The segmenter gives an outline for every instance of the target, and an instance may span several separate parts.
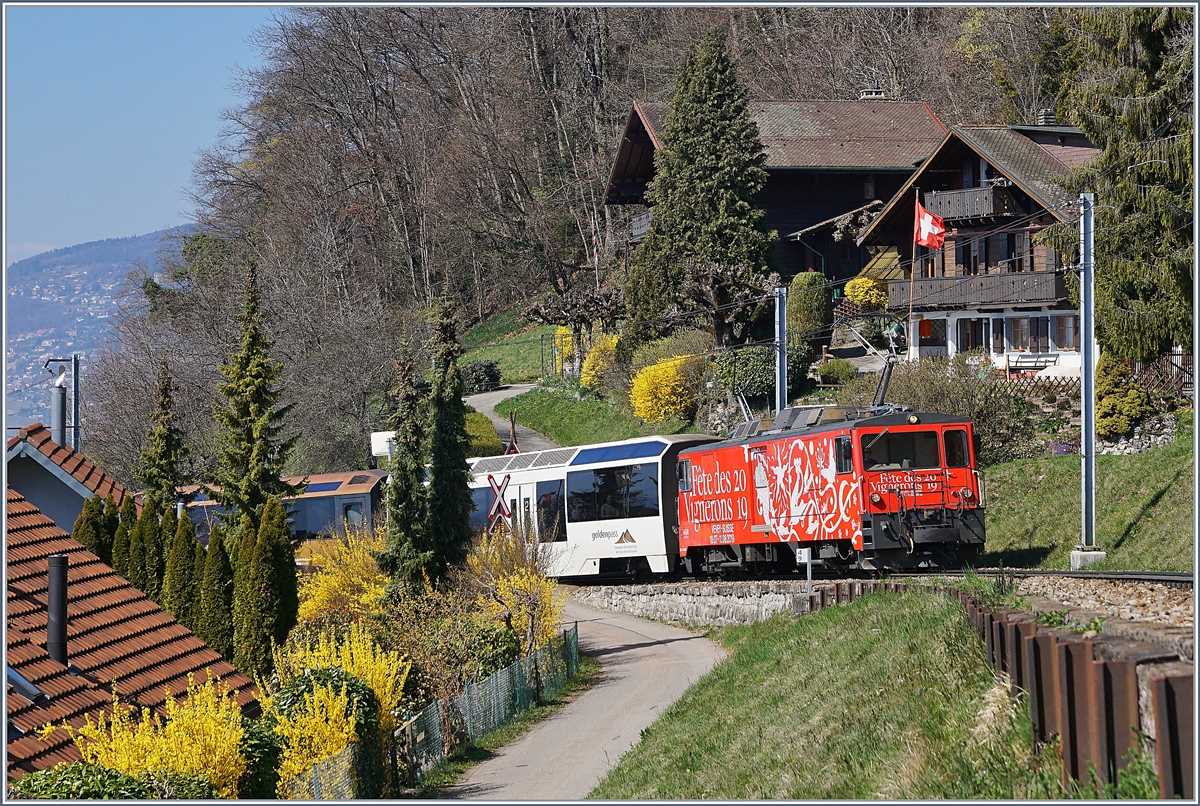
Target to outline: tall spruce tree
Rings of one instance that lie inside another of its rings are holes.
[[[134,472],[139,482],[148,493],[157,496],[165,505],[177,500],[177,488],[184,483],[181,465],[187,454],[187,448],[182,431],[177,427],[174,409],[174,396],[176,388],[170,373],[167,361],[163,360],[160,364],[156,392],[156,408],[151,419],[151,429],[144,444]]]
[[[389,465],[391,480],[386,490],[387,530],[388,547],[376,557],[380,570],[391,578],[390,588],[404,588],[413,593],[419,593],[423,588],[425,575],[433,555],[429,545],[426,518],[426,491],[424,483],[426,441],[427,401],[420,390],[413,352],[407,344],[402,346],[395,364],[397,384],[391,393],[397,407],[389,422],[395,434],[394,453]]]
[[[129,532],[129,544],[126,562],[126,570],[125,577],[133,586],[151,598],[146,570],[146,553],[145,544],[147,532],[154,538],[157,534],[157,520],[152,502],[148,501],[143,504],[142,513],[133,524]],[[153,520],[153,528],[148,528],[148,520]]]
[[[291,533],[287,511],[280,498],[273,495],[265,504],[257,541],[265,547],[271,568],[272,579],[270,583],[275,594],[275,609],[272,620],[272,636],[277,644],[282,645],[296,623],[299,604],[294,550],[291,541]]]
[[[207,645],[231,663],[234,659],[233,647],[234,629],[233,622],[233,598],[234,592],[233,569],[224,545],[224,537],[220,529],[214,529],[209,538],[209,543],[204,562],[196,633]]]
[[[227,403],[213,407],[219,429],[217,449],[217,469],[208,494],[226,510],[225,522],[236,526],[247,516],[256,529],[265,503],[270,496],[296,494],[300,489],[281,481],[281,470],[296,443],[296,437],[282,438],[282,423],[293,404],[279,405],[284,392],[280,384],[282,364],[270,360],[271,341],[264,332],[261,313],[256,268],[252,262],[248,264],[243,291],[243,309],[238,319],[242,331],[240,348],[220,370],[228,381],[217,388]]]
[[[433,380],[430,402],[431,411],[430,462],[426,528],[432,557],[429,565],[430,577],[435,582],[444,578],[450,568],[462,563],[470,547],[472,536],[469,522],[472,500],[468,485],[470,473],[467,461],[468,440],[465,424],[465,405],[462,399],[464,387],[457,360],[462,351],[457,339],[452,309],[448,301],[441,301],[435,309]]]
[[[1076,123],[1100,150],[1099,157],[1073,175],[1069,190],[1095,192],[1095,266],[1097,334],[1103,346],[1120,357],[1148,361],[1168,352],[1174,344],[1192,345],[1194,244],[1193,239],[1193,30],[1195,9],[1146,7],[1079,10],[1078,38],[1082,56],[1080,76],[1070,83],[1070,104]],[[1057,226],[1048,239],[1064,251],[1077,244],[1078,226],[1073,224]]]
[[[648,233],[633,255],[624,287],[631,324],[626,334],[631,341],[643,341],[655,335],[652,322],[675,309],[705,311],[721,346],[745,339],[747,326],[769,304],[760,299],[779,279],[769,273],[770,253],[777,234],[764,225],[765,214],[755,200],[766,184],[765,157],[757,126],[750,114],[748,96],[727,53],[724,33],[714,29],[684,58],[664,127],[663,146],[654,153],[655,176],[646,189],[646,200],[653,210]]]
[[[114,535],[111,566],[121,576],[129,579],[128,568],[130,549],[130,538],[132,530],[136,523],[136,506],[132,495],[126,495],[120,511],[119,522]]]
[[[196,544],[194,527],[189,517],[182,517],[178,522],[168,553],[162,597],[163,607],[179,622],[190,629],[195,630],[196,621],[194,609],[195,593],[202,570],[198,573],[194,566],[195,556],[194,548]],[[164,517],[164,527],[168,521]]]

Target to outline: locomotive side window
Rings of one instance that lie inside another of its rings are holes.
[[[766,471],[766,466],[765,449],[761,448],[755,448],[750,450],[753,463],[754,483],[757,489],[765,489],[769,484]]]
[[[934,431],[915,431],[893,432],[885,431],[880,433],[863,435],[860,442],[863,458],[863,468],[869,471],[936,468],[940,466],[940,455],[938,433]]]
[[[852,447],[852,442],[849,436],[836,437],[835,443],[836,473],[841,474],[853,472]]]
[[[947,430],[944,435],[946,462],[946,467],[951,468],[969,467],[969,455],[966,430]]]
[[[659,510],[658,477],[656,463],[621,467],[569,472],[567,476],[568,503],[571,523],[580,522],[658,516]]]
[[[684,459],[678,461],[677,468],[678,488],[680,492],[689,492],[691,488],[691,472],[690,474],[691,465],[689,460]]]
[[[538,482],[536,486],[537,499],[538,531],[540,542],[560,542],[567,540],[565,527],[566,515],[566,503],[563,493],[564,481],[558,480]]]

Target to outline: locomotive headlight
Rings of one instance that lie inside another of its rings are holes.
[[[877,492],[872,492],[869,497],[871,502],[877,505],[882,502],[882,498]]]
[[[970,489],[964,489],[961,493],[962,498],[966,499],[970,499],[974,496]]]
[[[915,425],[919,423],[919,417],[915,414],[910,414],[907,419],[907,422],[912,425]]]

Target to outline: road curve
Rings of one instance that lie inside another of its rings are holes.
[[[468,772],[440,797],[454,799],[516,800],[572,800],[584,798],[640,737],[641,731],[648,726],[691,685],[724,656],[725,652],[710,640],[678,628],[632,616],[597,610],[570,600],[563,616],[567,623],[578,621],[581,650],[598,659],[603,666],[599,682],[517,741],[497,751],[494,756]]]
[[[510,422],[496,413],[494,407],[496,403],[534,388],[536,384],[511,384],[492,391],[464,397],[464,402],[488,416],[496,428],[499,437],[502,443],[507,444],[510,436]],[[517,424],[516,429],[517,442],[521,451],[525,453],[556,448],[559,446],[540,434],[524,426]]]

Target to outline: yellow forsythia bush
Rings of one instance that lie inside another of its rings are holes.
[[[315,571],[300,579],[298,621],[303,622],[332,610],[348,610],[361,616],[366,616],[382,612],[382,598],[385,593],[389,578],[379,570],[374,554],[387,548],[385,525],[380,525],[373,533],[364,528],[347,527],[345,536],[318,542],[319,549],[313,551],[310,563]]]
[[[405,684],[411,665],[400,653],[385,650],[376,643],[363,622],[354,622],[340,639],[324,631],[315,641],[298,644],[289,644],[282,649],[274,649],[274,664],[280,687],[307,669],[336,667],[344,670],[365,683],[372,689],[379,703],[380,712],[378,716],[383,735],[389,735],[395,729]]]
[[[237,798],[238,782],[247,765],[239,752],[243,734],[241,709],[226,685],[211,678],[202,684],[195,683],[194,675],[189,674],[186,695],[178,700],[167,694],[165,718],[142,707],[139,720],[135,718],[136,709],[121,702],[114,691],[112,717],[86,715],[84,725],[76,729],[64,723],[63,727],[71,736],[85,761],[132,776],[158,771],[195,775],[207,779],[222,798]],[[47,726],[43,737],[54,729]]]
[[[479,605],[488,618],[504,623],[516,633],[521,643],[521,654],[526,655],[531,650],[546,643],[557,634],[566,595],[554,580],[547,577],[539,565],[536,540],[519,530],[513,534],[501,529],[494,535],[483,534],[466,558],[466,572],[472,588],[477,592]]]
[[[573,359],[574,355],[574,343],[572,330],[565,326],[559,326],[554,335],[554,349],[556,360],[556,371],[560,371],[565,365]]]
[[[611,371],[616,362],[615,356],[618,337],[614,335],[601,335],[596,340],[583,364],[580,379],[583,386],[594,391],[600,390],[605,374]]]
[[[634,377],[630,393],[630,402],[634,415],[648,422],[659,422],[671,418],[690,419],[695,411],[695,400],[687,385],[686,364],[700,360],[692,356],[679,356],[642,368]]]
[[[316,763],[339,753],[358,740],[349,706],[349,696],[344,690],[337,692],[326,686],[319,686],[306,695],[303,706],[297,708],[290,714],[278,715],[275,731],[283,739],[284,747],[280,760],[277,796],[286,800],[291,794],[293,781],[305,773]]]
[[[886,281],[868,277],[858,277],[846,283],[845,290],[845,297],[867,310],[874,310],[885,307],[888,302],[888,285]]]

